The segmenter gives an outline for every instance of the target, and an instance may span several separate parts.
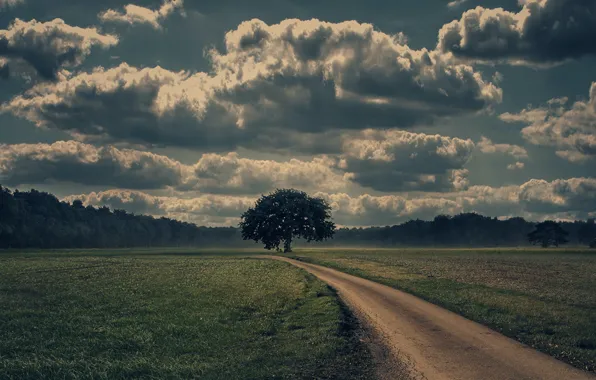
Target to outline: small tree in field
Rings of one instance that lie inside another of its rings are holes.
[[[254,207],[249,209],[242,214],[240,225],[243,239],[263,243],[265,248],[269,250],[274,248],[279,251],[279,247],[283,242],[284,252],[291,252],[291,245],[294,238],[302,237],[309,242],[325,240],[333,237],[335,230],[335,225],[331,220],[331,207],[324,199],[311,197],[304,192],[292,189],[279,189],[274,192],[258,199]]]
[[[569,241],[565,238],[569,233],[563,229],[559,224],[553,221],[544,221],[536,225],[535,230],[528,234],[528,238],[530,242],[534,245],[539,243],[544,249],[552,245],[556,247]]]

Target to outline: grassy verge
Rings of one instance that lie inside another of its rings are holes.
[[[398,249],[368,250],[314,249],[298,251],[295,255],[298,259],[334,268],[406,291],[490,327],[524,343],[584,370],[596,372],[596,255],[587,251],[561,250],[476,250]]]
[[[311,276],[285,263],[263,260],[235,258],[206,258],[187,256],[133,255],[127,252],[123,256],[82,254],[54,255],[29,253],[24,256],[0,255],[0,379],[113,379],[136,378],[267,379],[368,379],[373,376],[370,355],[356,335],[354,321],[329,288]]]

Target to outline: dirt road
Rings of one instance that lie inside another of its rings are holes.
[[[406,293],[374,282],[337,271],[332,269],[285,258],[267,256],[271,258],[284,261],[306,270],[333,287],[344,301],[360,315],[365,317],[375,330],[384,337],[393,355],[402,361],[406,359],[422,377],[431,380],[521,380],[530,379],[553,380],[596,379],[596,377],[576,369],[566,364],[506,337],[486,327]]]

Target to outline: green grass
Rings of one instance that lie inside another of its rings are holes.
[[[296,251],[295,256],[301,260],[331,267],[406,291],[492,328],[581,369],[596,372],[596,253],[588,250],[498,249],[304,249]]]
[[[359,340],[356,321],[339,302],[334,292],[315,278],[285,263],[237,257],[223,250],[197,251],[178,249],[162,254],[155,250],[9,252],[0,253],[0,379],[107,379],[140,378],[166,379],[189,378],[214,379],[367,379],[373,377],[370,354]]]

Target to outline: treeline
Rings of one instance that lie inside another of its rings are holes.
[[[453,216],[442,215],[435,217],[432,221],[412,220],[399,225],[381,227],[359,228],[344,228],[338,229],[333,240],[317,245],[376,246],[383,247],[387,246],[422,247],[428,246],[477,247],[494,247],[529,246],[528,234],[534,230],[536,223],[517,217],[504,220],[484,216],[474,213],[464,213]],[[568,245],[579,246],[589,246],[596,237],[596,226],[594,218],[586,221],[560,222],[559,224],[567,233]]]
[[[34,190],[25,192],[11,191],[0,186],[0,248],[105,248],[183,246],[212,247],[261,247],[251,242],[242,240],[240,230],[234,227],[199,227],[194,224],[169,219],[134,214],[121,210],[111,210],[106,207],[85,206],[79,201],[69,203],[58,200],[54,195]],[[316,246],[418,247],[438,246],[455,247],[488,247],[529,246],[528,235],[535,227],[536,223],[518,217],[502,220],[473,213],[466,213],[453,216],[440,215],[430,221],[412,220],[400,225],[364,228],[341,228],[337,230],[334,239],[319,243],[309,243]],[[596,237],[596,225],[592,219],[587,221],[561,222],[561,226],[567,233],[568,245],[579,245],[588,246]],[[306,242],[297,240],[297,246],[305,246]]]
[[[166,246],[204,246],[211,242],[238,241],[236,228],[218,228],[198,227],[193,224],[165,218],[156,218],[149,216],[132,214],[122,210],[111,210],[106,207],[97,208],[90,206],[85,207],[81,201],[74,201],[72,204],[58,200],[53,194],[32,190],[27,192],[11,191],[0,186],[0,248],[112,248]]]

